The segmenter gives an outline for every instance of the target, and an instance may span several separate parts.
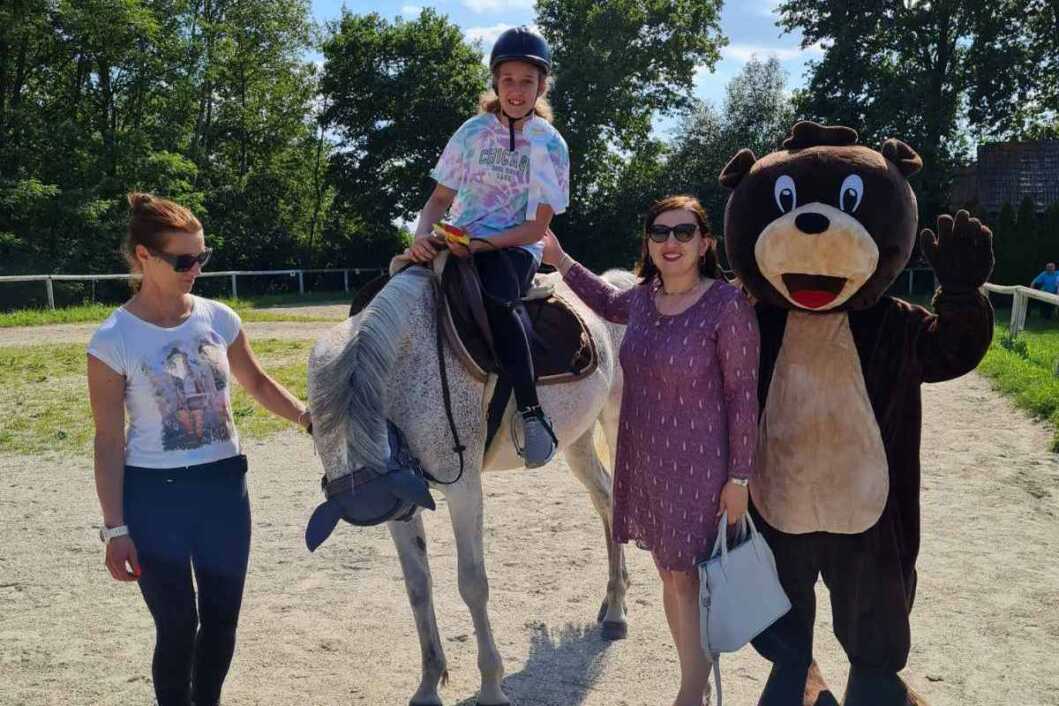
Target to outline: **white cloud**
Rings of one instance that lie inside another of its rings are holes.
[[[413,5],[403,5],[400,11],[402,16],[410,18],[414,18],[419,16],[423,10],[423,6]]]
[[[467,8],[476,13],[497,12],[515,10],[532,9],[534,5],[534,0],[462,0],[462,5]]]
[[[471,27],[464,30],[464,34],[470,42],[480,41],[483,51],[487,53],[501,33],[513,26],[502,22],[492,26],[481,26]]]
[[[749,61],[756,56],[760,59],[766,59],[773,56],[782,61],[823,55],[824,49],[818,42],[804,49],[799,47],[771,47],[762,45],[744,44],[733,44],[722,48],[721,55],[723,59],[744,62]]]
[[[488,52],[501,33],[513,27],[512,25],[504,23],[500,23],[490,26],[477,26],[464,29],[464,35],[469,42],[481,41],[483,50]],[[539,27],[535,24],[531,24],[527,27],[535,32],[540,33]]]

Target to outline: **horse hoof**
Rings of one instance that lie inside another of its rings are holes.
[[[597,615],[597,623],[602,623],[605,617],[608,610],[608,601],[604,600],[601,606]]]
[[[602,638],[606,641],[613,641],[625,639],[627,636],[627,623],[615,621],[604,621],[602,628]]]
[[[442,700],[438,699],[434,699],[426,701],[418,701],[413,699],[409,702],[409,706],[443,706]]]

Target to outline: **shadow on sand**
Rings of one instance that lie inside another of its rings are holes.
[[[528,660],[522,669],[505,677],[503,681],[503,688],[514,706],[576,706],[582,703],[601,673],[605,655],[611,643],[603,641],[599,624],[576,625],[569,623],[557,630],[550,630],[549,626],[539,623],[533,625]],[[456,706],[477,706],[476,698],[472,697],[459,702]]]

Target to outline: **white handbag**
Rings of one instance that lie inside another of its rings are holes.
[[[780,583],[773,554],[747,511],[739,525],[739,540],[729,549],[727,537],[727,512],[722,516],[711,558],[698,565],[700,584],[700,630],[704,652],[713,658],[715,680],[718,697],[718,706],[722,706],[719,666],[719,653],[739,650],[790,610],[791,604]]]

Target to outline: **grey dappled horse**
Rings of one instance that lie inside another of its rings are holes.
[[[428,270],[414,266],[392,278],[363,311],[325,334],[314,347],[309,364],[309,402],[313,412],[315,442],[329,482],[363,466],[382,467],[388,448],[386,418],[402,429],[409,447],[427,472],[441,480],[454,478],[460,467],[444,408],[437,359],[434,292]],[[600,364],[592,374],[573,382],[539,387],[540,403],[552,419],[561,447],[575,476],[584,484],[604,525],[610,574],[600,615],[605,640],[623,638],[626,631],[625,598],[628,580],[622,547],[611,540],[611,477],[602,465],[592,438],[599,422],[614,456],[622,382],[618,353],[624,327],[606,323],[579,300],[555,274],[538,276],[537,285],[550,285],[582,318],[595,342]],[[484,561],[481,471],[524,469],[511,443],[507,418],[487,454],[485,447],[485,412],[496,378],[484,385],[476,380],[445,345],[452,411],[465,450],[466,468],[460,480],[452,485],[431,485],[447,498],[457,547],[459,592],[470,611],[476,632],[481,683],[478,699],[481,705],[509,704],[501,686],[503,667],[493,636],[487,608],[489,590]],[[387,523],[398,552],[420,641],[422,660],[421,681],[410,702],[416,706],[439,705],[438,685],[447,679],[446,662],[436,622],[424,527],[419,513],[411,521]],[[617,287],[632,287],[636,279],[628,272],[614,271],[604,276]]]

